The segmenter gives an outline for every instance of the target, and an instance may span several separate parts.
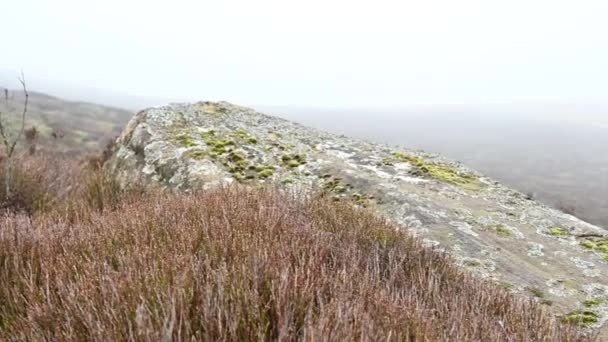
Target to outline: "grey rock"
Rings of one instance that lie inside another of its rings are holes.
[[[523,293],[522,289],[537,288],[545,293],[544,304],[552,303],[549,308],[559,315],[583,308],[583,301],[593,296],[608,302],[608,293],[601,284],[608,284],[608,250],[582,247],[576,235],[584,233],[604,234],[605,230],[529,199],[523,194],[509,188],[456,162],[422,152],[399,147],[391,147],[328,133],[224,102],[201,102],[194,104],[176,104],[144,110],[134,117],[117,141],[117,149],[107,165],[124,188],[139,182],[147,187],[187,191],[210,188],[235,182],[246,184],[275,183],[288,191],[323,191],[337,200],[350,201],[355,205],[368,207],[418,236],[428,245],[449,252],[458,264],[484,278]],[[608,319],[606,305],[596,308],[602,319],[591,328],[598,328]]]

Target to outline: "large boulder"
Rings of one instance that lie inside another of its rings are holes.
[[[608,239],[601,237],[606,231],[564,213],[547,207],[455,162],[421,152],[381,145],[324,132],[228,103],[201,102],[194,104],[176,104],[148,109],[137,114],[118,139],[116,151],[107,165],[124,188],[137,182],[151,188],[163,188],[184,191],[203,189],[236,182],[247,184],[273,183],[282,188],[319,191],[342,201],[352,201],[353,205],[371,208],[388,219],[403,226],[428,244],[445,250],[454,256],[455,261],[475,274],[517,292],[529,295],[568,319],[585,321],[591,327],[599,328],[608,319]]]

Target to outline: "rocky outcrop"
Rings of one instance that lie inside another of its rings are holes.
[[[595,328],[601,327],[608,318],[608,240],[602,237],[605,231],[565,213],[547,207],[455,162],[421,152],[398,147],[391,147],[327,133],[227,103],[202,102],[195,104],[174,104],[142,111],[133,118],[118,140],[116,151],[107,165],[124,188],[136,182],[148,186],[186,191],[238,182],[246,184],[275,183],[286,189],[321,191],[339,201],[351,201],[355,205],[371,208],[417,235],[429,245],[449,251],[458,263],[476,274],[510,290],[533,297],[564,318]]]

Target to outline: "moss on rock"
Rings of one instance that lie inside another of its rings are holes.
[[[182,146],[187,147],[192,147],[196,146],[196,142],[187,134],[185,133],[184,133],[177,135],[175,138]]]
[[[421,157],[408,155],[398,152],[393,152],[392,154],[397,160],[411,164],[414,168],[408,172],[414,176],[430,178],[446,183],[457,186],[470,191],[478,191],[483,188],[483,184],[479,182],[478,176],[470,173],[464,173],[445,165],[442,165],[425,160]]]
[[[581,326],[588,326],[598,322],[599,320],[599,316],[597,312],[592,310],[576,310],[569,313],[562,317],[562,321],[575,324]]]
[[[499,235],[505,237],[511,237],[512,235],[511,231],[507,229],[504,225],[500,224],[495,226],[495,232]]]
[[[570,235],[570,232],[566,229],[564,228],[556,227],[548,230],[548,234],[552,236],[564,237]]]

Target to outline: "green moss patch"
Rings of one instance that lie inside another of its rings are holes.
[[[331,195],[334,201],[349,200],[353,202],[356,206],[365,207],[369,205],[370,201],[374,199],[374,196],[368,195],[364,193],[356,191],[352,184],[343,182],[342,178],[333,176],[330,174],[324,174],[320,177],[323,180],[322,189],[325,194]]]
[[[175,139],[178,142],[183,146],[188,147],[192,147],[196,146],[196,144],[192,138],[187,134],[185,133],[183,133],[176,136]]]
[[[414,176],[429,178],[460,187],[466,190],[475,191],[483,190],[484,184],[479,181],[478,176],[470,173],[464,173],[447,166],[427,161],[420,157],[408,155],[398,152],[393,152],[392,154],[397,160],[411,164],[413,168],[409,173]]]
[[[556,227],[554,228],[549,229],[547,233],[552,236],[556,236],[560,237],[569,236],[570,234],[570,233],[567,229],[563,228]]]
[[[583,301],[583,305],[586,307],[594,307],[602,304],[606,301],[600,298],[594,298],[592,299],[591,299]]]
[[[304,164],[306,164],[306,159],[304,155],[300,154],[284,154],[280,157],[282,164],[288,167],[293,168],[294,168]]]
[[[231,132],[228,137],[220,135],[214,130],[207,131],[200,134],[206,145],[210,147],[209,156],[222,164],[233,177],[235,179],[242,182],[257,179],[264,179],[273,175],[274,171],[274,167],[265,165],[256,165],[246,153],[247,152],[237,147],[244,145],[246,141],[250,142],[255,138],[248,136],[246,131],[242,129],[238,129]]]
[[[264,169],[258,172],[258,176],[263,179],[270,177],[273,175],[274,171],[273,169]]]
[[[591,240],[587,239],[580,242],[580,245],[584,248],[596,251],[602,254],[603,254],[603,259],[608,262],[608,239],[601,239]]]
[[[342,179],[338,177],[333,177],[329,176],[331,177],[325,179],[327,180],[325,182],[323,185],[323,189],[327,191],[339,194],[346,192],[347,188],[346,186],[342,185]]]
[[[247,136],[247,132],[243,129],[238,129],[232,132],[239,137],[244,138]]]
[[[373,197],[368,195],[356,192],[351,195],[351,198],[354,203],[359,206],[363,207],[367,207],[369,202]]]
[[[494,229],[497,234],[503,237],[511,237],[512,235],[512,234],[504,225],[500,224],[496,226],[495,225]]]
[[[590,310],[577,310],[569,313],[562,317],[562,321],[575,324],[581,326],[588,326],[598,322],[599,320],[599,316],[597,312]]]
[[[287,165],[290,167],[295,168],[293,167],[297,167],[301,164],[300,163],[294,160],[291,160],[287,162]]]
[[[588,240],[583,240],[585,241],[581,241],[580,245],[585,248],[590,249],[594,249],[598,246],[592,241]]]
[[[223,154],[229,151],[236,146],[235,142],[230,139],[225,139],[215,138],[215,131],[210,131],[200,134],[206,145],[211,147],[212,152],[219,154]]]
[[[205,154],[204,152],[200,150],[195,150],[197,151],[191,151],[189,154],[190,157],[195,158],[200,158],[204,156]]]

